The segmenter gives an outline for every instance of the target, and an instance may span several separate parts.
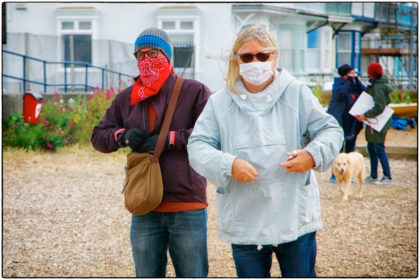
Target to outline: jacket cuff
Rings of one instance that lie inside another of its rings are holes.
[[[114,140],[117,144],[118,142],[118,140],[119,138],[126,129],[124,128],[120,128],[122,129],[118,129],[114,134]]]
[[[222,166],[223,173],[227,176],[231,177],[232,175],[232,167],[233,163],[236,158],[237,157],[231,154],[225,153],[222,158],[221,166]]]
[[[308,146],[303,149],[310,153],[313,158],[315,162],[315,166],[311,168],[313,168],[317,169],[320,165],[321,164],[320,159],[321,158],[319,154],[318,149],[317,149],[309,144]]]
[[[169,131],[168,134],[168,138],[167,136],[168,142],[168,147],[169,149],[173,149],[175,146],[175,135],[176,135],[175,131]]]

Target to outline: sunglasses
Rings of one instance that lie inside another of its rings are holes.
[[[142,52],[140,50],[135,53],[136,58],[139,60],[143,60],[145,56],[146,52],[149,58],[156,58],[158,56],[159,52],[157,49],[150,49],[150,50]]]
[[[258,61],[263,62],[267,61],[270,57],[271,53],[263,53],[262,52],[255,54],[247,53],[239,54],[240,59],[245,63],[250,63],[252,60],[253,62],[254,57],[256,57]]]

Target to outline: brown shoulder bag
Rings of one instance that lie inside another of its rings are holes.
[[[126,209],[131,213],[137,215],[145,215],[157,207],[161,203],[163,195],[163,182],[159,162],[159,158],[162,152],[165,141],[181,89],[184,79],[181,77],[177,77],[170,99],[162,126],[158,138],[154,153],[153,154],[145,153],[139,153],[133,152],[127,155],[127,161],[125,169],[126,173],[125,181],[123,190]]]

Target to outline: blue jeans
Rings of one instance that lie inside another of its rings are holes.
[[[136,277],[157,277],[161,278],[166,276],[167,258],[167,252],[168,248],[177,277],[207,277],[208,271],[207,238],[207,209],[200,209],[181,212],[166,213],[152,212],[142,216],[136,215],[132,215],[132,220],[130,236],[134,261],[136,270]]]
[[[302,236],[296,240],[288,243],[280,244],[276,247],[271,245],[265,245],[261,250],[257,250],[257,245],[238,245],[232,244],[232,251],[238,277],[243,278],[263,277],[265,278],[270,277],[270,271],[272,260],[272,253],[274,252],[280,265],[280,269],[283,277],[289,278],[304,277],[316,277],[315,268],[316,250],[316,238],[315,240],[316,231]]]
[[[391,175],[388,158],[386,153],[385,151],[385,147],[383,143],[372,143],[368,142],[367,146],[370,158],[370,164],[371,168],[370,175],[373,178],[377,178],[378,163],[378,159],[380,161],[383,171],[383,175],[386,176],[391,179]]]

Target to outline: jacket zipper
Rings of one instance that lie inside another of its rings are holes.
[[[144,105],[146,104],[144,102],[142,107],[143,121],[143,127],[144,131],[148,134],[148,130],[146,126],[145,114],[145,110],[148,108]]]

